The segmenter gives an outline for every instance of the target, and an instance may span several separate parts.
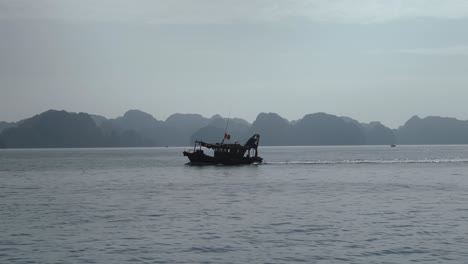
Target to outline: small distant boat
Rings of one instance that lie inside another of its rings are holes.
[[[201,141],[196,141],[193,150],[189,151],[184,151],[183,155],[187,157],[190,161],[189,165],[215,165],[219,164],[226,165],[237,165],[257,163],[260,163],[264,160],[258,156],[258,148],[260,135],[256,134],[254,135],[243,145],[237,143],[229,144],[224,144],[224,140],[225,139],[230,139],[230,135],[225,133],[223,141],[220,143],[208,143]],[[202,147],[215,150],[213,156],[206,155]]]
[[[396,147],[396,145],[394,144],[389,145],[392,147]]]

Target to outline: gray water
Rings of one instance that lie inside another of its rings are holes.
[[[468,146],[399,146],[393,149],[387,146],[357,147],[264,147],[259,150],[266,163],[261,165],[192,167],[187,165],[180,148],[20,150],[0,150],[0,263],[301,263],[468,263]]]

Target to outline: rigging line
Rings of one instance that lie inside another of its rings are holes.
[[[229,113],[225,129],[222,142],[220,143],[223,144],[226,136],[226,134],[228,127],[230,119],[231,112],[229,112]]]
[[[226,125],[225,130],[224,134],[225,133],[226,134],[230,119],[230,117],[231,113],[229,113]]]

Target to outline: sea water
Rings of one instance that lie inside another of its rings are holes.
[[[259,151],[266,163],[260,165],[195,167],[186,165],[187,159],[181,155],[184,148],[70,149],[0,150],[0,263],[300,263],[468,263],[468,146],[351,146],[347,147],[262,147]]]

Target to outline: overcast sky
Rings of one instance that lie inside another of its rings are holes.
[[[163,120],[173,113],[199,113],[206,116],[216,114],[236,116],[253,121],[259,112],[275,112],[290,120],[298,119],[309,113],[320,112],[349,116],[364,122],[378,120],[395,129],[413,115],[439,115],[468,119],[468,0],[191,0],[0,0],[0,120],[15,121],[51,109],[93,113],[111,117],[122,115],[127,109],[140,109]]]

